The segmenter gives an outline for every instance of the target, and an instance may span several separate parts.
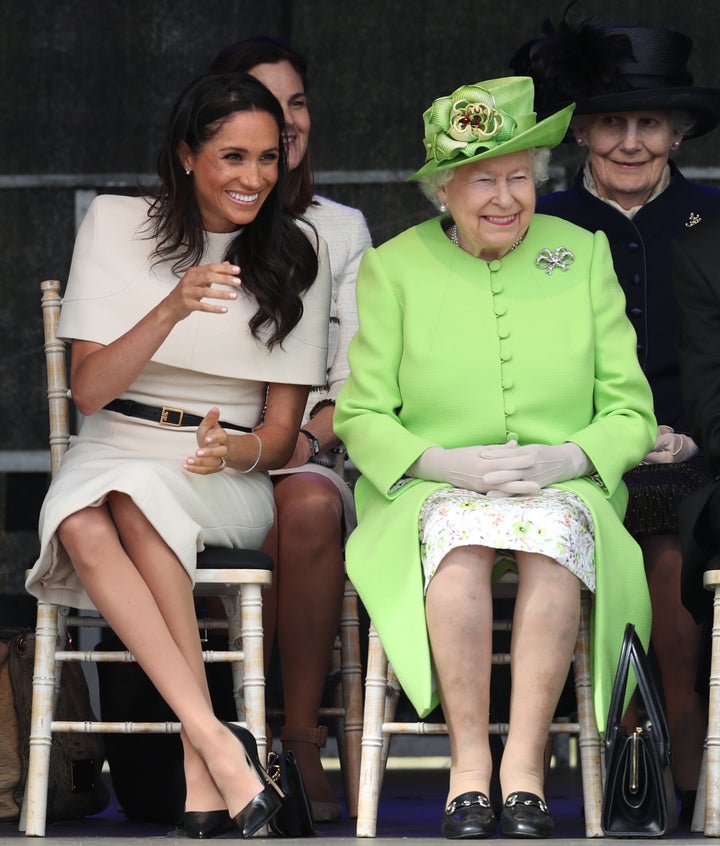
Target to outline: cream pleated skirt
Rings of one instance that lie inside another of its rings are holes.
[[[86,418],[80,434],[73,440],[50,487],[41,511],[39,528],[41,547],[38,559],[28,574],[25,588],[39,599],[78,608],[93,609],[93,604],[76,575],[71,561],[57,538],[57,528],[66,517],[86,507],[101,505],[110,491],[127,493],[177,556],[193,581],[195,572],[197,552],[206,546],[259,548],[273,522],[273,498],[271,481],[265,472],[243,474],[230,469],[205,476],[189,473],[182,468],[183,461],[197,450],[195,428],[174,429],[104,410]]]

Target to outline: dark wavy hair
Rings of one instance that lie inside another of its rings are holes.
[[[157,242],[153,255],[159,261],[173,261],[173,271],[180,273],[202,261],[206,237],[191,178],[185,174],[178,152],[181,141],[197,154],[234,114],[251,111],[267,112],[278,127],[279,153],[278,180],[253,221],[242,227],[229,246],[225,258],[241,267],[243,287],[255,297],[259,307],[248,324],[256,339],[263,327],[271,330],[266,345],[270,348],[284,340],[301,319],[303,311],[301,295],[313,282],[319,269],[316,251],[305,233],[300,230],[283,202],[287,165],[285,151],[281,140],[284,123],[283,113],[279,103],[263,84],[248,74],[206,74],[192,81],[181,94],[170,114],[164,143],[158,159],[159,187],[153,198],[148,214],[151,231]]]
[[[211,73],[244,72],[250,73],[255,66],[262,64],[276,64],[286,61],[296,70],[301,79],[305,93],[308,91],[307,60],[289,45],[276,39],[266,36],[257,36],[238,41],[225,47],[212,61],[209,69]],[[286,184],[286,201],[290,210],[297,216],[303,215],[312,202],[314,192],[312,160],[309,143],[304,156],[297,167],[290,172]]]

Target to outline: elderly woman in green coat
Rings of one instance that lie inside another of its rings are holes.
[[[534,212],[536,183],[546,177],[549,149],[562,141],[572,112],[572,105],[539,122],[532,110],[533,86],[530,78],[512,77],[465,86],[435,101],[424,114],[426,163],[415,176],[442,214],[365,253],[357,282],[360,329],[350,347],[351,374],[338,399],[334,425],[361,474],[356,489],[359,523],[346,548],[348,571],[373,620],[402,685],[420,716],[441,702],[451,743],[450,782],[441,831],[448,838],[492,837],[498,825],[488,799],[492,765],[488,736],[493,573],[511,561],[519,576],[512,640],[512,684],[509,733],[499,773],[504,800],[500,826],[505,836],[548,837],[553,821],[544,799],[544,752],[549,725],[569,668],[578,629],[581,585],[594,591],[592,667],[594,702],[602,731],[625,623],[631,620],[647,643],[650,609],[640,549],[621,524],[628,497],[621,476],[647,453],[657,435],[650,390],[637,361],[635,333],[627,320],[606,237]]]

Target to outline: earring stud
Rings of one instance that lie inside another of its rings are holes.
[[[185,174],[189,176],[191,172],[191,170],[187,168],[185,168]]]

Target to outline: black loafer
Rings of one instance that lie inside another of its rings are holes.
[[[445,809],[441,824],[442,835],[448,839],[480,839],[494,836],[496,829],[496,819],[487,796],[480,792],[465,792],[454,798]]]
[[[545,838],[550,837],[553,831],[553,820],[547,805],[543,799],[533,793],[518,791],[508,795],[501,814],[501,831],[504,836],[514,838]]]

